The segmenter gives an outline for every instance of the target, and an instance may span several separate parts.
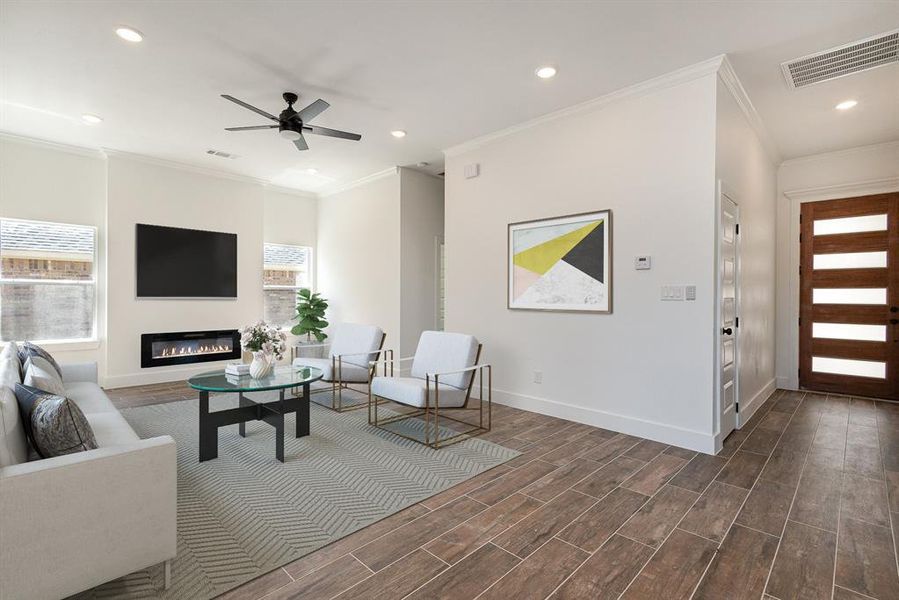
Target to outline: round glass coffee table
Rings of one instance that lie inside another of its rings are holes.
[[[322,378],[321,370],[308,367],[283,366],[274,368],[270,375],[257,379],[247,376],[240,377],[227,374],[222,370],[202,373],[189,378],[188,385],[199,392],[199,462],[207,461],[218,457],[218,428],[239,423],[239,434],[245,437],[245,422],[257,420],[263,421],[275,427],[275,453],[278,460],[284,463],[284,415],[296,412],[296,437],[308,436],[310,429],[310,384]],[[209,392],[226,393],[238,393],[240,407],[209,412]],[[244,393],[279,390],[279,399],[265,402],[247,398]],[[286,396],[285,390],[302,387],[302,394]]]

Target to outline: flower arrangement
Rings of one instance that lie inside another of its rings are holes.
[[[280,361],[286,349],[286,334],[277,327],[271,326],[260,320],[256,325],[245,326],[240,331],[241,337],[240,341],[242,349],[253,352],[253,360],[250,367],[251,376],[255,378],[263,377],[271,371],[272,365],[272,357]]]

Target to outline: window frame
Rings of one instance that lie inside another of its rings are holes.
[[[93,230],[93,248],[91,256],[91,279],[87,280],[9,278],[5,278],[0,266],[0,286],[8,284],[19,285],[28,284],[93,286],[94,290],[91,311],[91,336],[86,338],[78,337],[55,339],[36,339],[28,340],[45,346],[78,349],[91,349],[99,346],[99,252],[98,254],[100,229],[95,225],[31,219],[24,219],[8,217],[0,217],[0,222],[4,221],[66,227],[81,227]],[[0,343],[14,342],[19,343],[27,340],[8,340],[4,339],[0,330]],[[2,260],[2,249],[0,249],[0,260]],[[2,312],[2,302],[0,302],[0,312]]]
[[[314,247],[300,244],[290,244],[271,242],[263,242],[263,292],[267,290],[291,290],[298,291],[306,287],[315,293],[315,288]],[[275,246],[287,246],[297,248],[304,248],[307,252],[307,270],[309,286],[297,285],[274,285],[265,283],[265,247],[270,245]],[[292,320],[287,323],[277,325],[282,327],[290,324]],[[263,305],[263,312],[265,310]]]

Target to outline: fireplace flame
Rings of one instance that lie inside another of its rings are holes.
[[[230,353],[232,349],[230,346],[209,344],[211,345],[188,346],[184,345],[163,348],[161,354],[157,355],[157,358],[161,358],[181,356],[221,353]]]

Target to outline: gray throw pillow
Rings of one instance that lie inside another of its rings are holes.
[[[27,386],[30,386],[57,395],[65,395],[65,388],[61,378],[50,362],[41,357],[36,355],[28,356],[24,366],[25,374],[22,383]]]
[[[60,366],[50,353],[41,347],[26,340],[18,351],[19,358],[21,363],[24,376],[24,365],[28,357],[35,356],[39,356],[48,362],[62,379],[62,371]]]
[[[28,437],[37,453],[44,459],[98,448],[94,434],[84,414],[74,402],[63,396],[56,395],[30,386],[16,384],[15,392],[21,415]]]

